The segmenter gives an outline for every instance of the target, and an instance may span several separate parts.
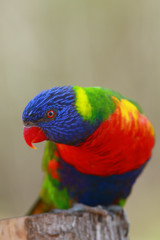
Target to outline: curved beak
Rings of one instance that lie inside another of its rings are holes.
[[[34,126],[28,127],[24,126],[23,133],[24,138],[26,142],[28,145],[29,146],[34,149],[36,149],[36,147],[31,143],[36,143],[41,142],[45,140],[47,140],[47,138],[41,129],[41,128]]]

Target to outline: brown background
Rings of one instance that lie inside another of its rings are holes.
[[[160,206],[159,172],[160,166],[159,158],[160,152],[159,126],[160,118],[159,105],[160,83],[160,2],[156,0],[137,0],[133,1],[113,0],[96,1],[92,0],[50,0],[46,1],[42,0],[29,1],[18,0],[10,1],[0,0],[0,114],[0,218],[23,215],[28,209],[37,197],[43,176],[40,166],[44,143],[39,144],[37,152],[31,149],[23,141],[21,114],[28,101],[42,90],[58,85],[104,86],[116,90],[129,97],[137,100],[141,105],[155,127],[156,135],[156,145],[152,159],[141,177],[136,184],[133,192],[127,203],[126,207],[131,223],[131,239],[138,240],[160,239]]]

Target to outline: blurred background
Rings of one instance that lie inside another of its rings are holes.
[[[41,169],[41,160],[45,143],[40,143],[36,151],[30,148],[25,144],[22,133],[23,129],[21,117],[23,109],[29,100],[42,90],[62,85],[100,86],[113,89],[132,99],[136,99],[141,105],[154,126],[156,134],[156,143],[152,159],[142,175],[138,180],[127,203],[126,208],[131,224],[130,233],[131,239],[138,240],[160,239],[160,204],[160,177],[159,173],[160,169],[160,130],[159,126],[160,120],[159,102],[160,88],[160,2],[156,0],[136,0],[132,1],[124,0],[78,0],[50,0],[46,1],[42,0],[29,1],[16,0],[12,1],[0,0],[0,219],[5,218],[24,215],[38,196],[43,176]]]

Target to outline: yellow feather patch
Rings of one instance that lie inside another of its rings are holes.
[[[117,98],[113,96],[112,98],[117,106],[119,107],[121,113],[122,119],[122,129],[124,126],[124,120],[127,124],[131,123],[131,114],[135,122],[135,127],[137,127],[138,118],[139,116],[139,112],[136,106],[127,100],[125,99],[118,100]]]
[[[130,120],[130,113],[131,113],[135,121],[139,120],[138,119],[139,112],[135,105],[132,104],[132,103],[125,99],[123,99],[120,101],[120,105],[122,116],[122,117],[126,118],[127,122],[131,121]]]
[[[129,131],[132,125],[132,117],[134,120],[135,125],[135,129],[137,129],[139,122],[139,116],[140,114],[136,106],[127,100],[125,99],[118,100],[116,97],[112,96],[112,98],[114,102],[118,108],[116,109],[118,116],[120,113],[122,118],[121,121],[121,128],[124,129],[126,124],[128,129]],[[146,120],[145,131],[147,132],[153,136],[154,136],[154,129],[152,125],[148,119],[144,116],[144,117],[147,121]]]
[[[85,120],[91,117],[92,115],[92,107],[90,103],[87,95],[84,89],[80,87],[77,87],[76,92],[76,100],[75,104],[77,111]]]

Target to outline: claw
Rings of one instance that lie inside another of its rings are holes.
[[[124,236],[127,237],[129,232],[129,221],[126,213],[124,209],[118,205],[111,205],[105,209],[111,214],[112,217],[113,215],[113,213],[120,216],[123,220],[124,222],[124,227],[125,231]]]

